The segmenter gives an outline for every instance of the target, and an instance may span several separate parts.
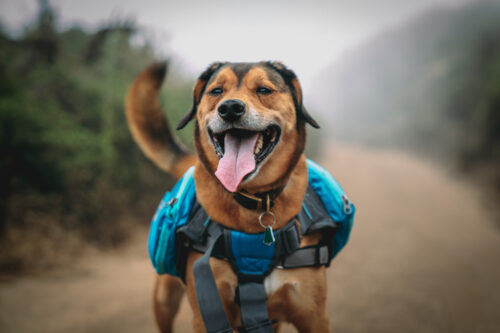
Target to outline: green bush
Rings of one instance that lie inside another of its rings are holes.
[[[173,182],[146,160],[131,138],[124,115],[123,102],[129,85],[140,70],[156,60],[152,49],[147,46],[138,46],[129,42],[137,30],[129,23],[111,24],[91,33],[77,27],[64,31],[56,31],[53,13],[50,8],[43,8],[39,14],[38,20],[19,37],[15,38],[0,30],[0,137],[0,182],[0,235],[6,248],[12,245],[19,230],[39,232],[34,242],[32,252],[38,251],[36,243],[41,240],[50,243],[57,241],[46,236],[47,230],[67,230],[101,246],[120,244],[129,235],[128,228],[138,220],[147,223],[163,193]],[[165,104],[173,119],[179,119],[189,107],[192,82],[180,79],[168,89]],[[5,251],[0,257],[0,266],[11,262]],[[46,226],[38,228],[41,220]]]

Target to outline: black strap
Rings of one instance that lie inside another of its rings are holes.
[[[213,251],[221,242],[223,240],[222,233],[221,233],[215,237],[213,242],[208,248],[203,256],[194,263],[193,270],[196,294],[199,307],[205,326],[207,333],[232,333],[233,331],[225,312],[209,262],[211,256]]]
[[[317,266],[325,265],[329,263],[329,247],[326,245],[317,245],[313,246],[300,248],[291,254],[283,258],[281,266],[284,268],[295,268]]]
[[[182,232],[184,234],[190,239],[195,242],[199,243],[204,241],[206,237],[206,231],[208,224],[209,220],[210,220],[206,212],[202,207],[197,200],[195,200],[190,215],[189,220],[188,218],[189,223],[181,227],[178,232]]]
[[[297,216],[301,226],[301,234],[306,235],[326,228],[331,229],[337,229],[338,225],[332,218],[326,210],[320,198],[311,186],[309,186],[304,197],[302,205],[302,209]]]
[[[282,228],[275,231],[276,239],[276,248],[277,256],[280,257],[286,256],[292,253],[298,249],[300,245],[301,239],[300,233],[295,219],[292,219],[289,223]]]
[[[272,333],[273,331],[272,324],[268,317],[267,306],[267,298],[263,282],[242,282],[240,281],[238,285],[238,291],[242,322],[243,322],[244,332]]]
[[[248,209],[255,210],[263,211],[267,211],[274,206],[274,200],[282,191],[284,187],[279,187],[268,192],[251,194],[246,192],[235,192],[233,195],[234,198],[239,204]]]

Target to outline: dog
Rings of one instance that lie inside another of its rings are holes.
[[[320,128],[304,106],[301,86],[295,73],[280,62],[237,63],[218,62],[209,66],[199,77],[193,89],[193,106],[179,123],[176,129],[182,129],[189,121],[195,121],[194,138],[196,154],[190,154],[172,134],[159,102],[158,94],[166,73],[166,63],[154,64],[146,69],[135,79],[126,97],[126,115],[133,137],[148,158],[163,170],[179,179],[190,166],[195,166],[194,176],[197,200],[209,216],[226,228],[252,234],[264,231],[258,223],[260,212],[245,208],[234,199],[235,191],[251,194],[280,190],[272,208],[275,218],[274,230],[282,228],[299,213],[308,184],[308,172],[304,152],[306,141],[306,124]],[[326,308],[327,302],[327,283],[325,266],[290,269],[275,269],[264,280],[269,318],[273,319],[273,328],[277,333],[282,323],[290,323],[300,332],[330,332],[330,326]],[[178,278],[168,275],[157,275],[154,290],[154,313],[160,332],[171,332],[174,319],[185,291],[192,309],[194,332],[205,332],[205,327],[197,301],[193,265],[203,254],[192,250],[187,257],[185,284]],[[227,260],[211,258],[210,264],[223,305],[233,329],[243,326],[239,306],[235,300],[238,279]],[[317,244],[322,237],[319,231],[300,237],[300,248]]]

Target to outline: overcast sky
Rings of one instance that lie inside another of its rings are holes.
[[[240,61],[280,60],[296,71],[303,84],[305,91],[312,89],[313,79],[319,72],[344,52],[383,30],[398,25],[432,6],[457,6],[468,0],[381,0],[377,1],[363,0],[294,0],[280,1],[248,0],[244,1],[210,0],[206,1],[184,0],[166,1],[152,0],[52,0],[49,2],[58,10],[60,22],[63,27],[76,23],[91,29],[110,19],[132,18],[141,26],[146,28],[154,38],[156,47],[162,55],[175,54],[181,61],[182,67],[190,74],[196,75],[210,63],[217,60]],[[35,15],[38,6],[36,0],[0,0],[0,18],[10,29],[19,30],[23,24]]]

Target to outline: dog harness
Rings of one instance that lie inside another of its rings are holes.
[[[151,259],[158,274],[169,274],[181,277],[184,281],[187,257],[190,250],[194,250],[205,254],[193,265],[196,294],[200,310],[207,332],[233,332],[222,303],[209,262],[210,257],[228,260],[238,279],[235,300],[240,306],[243,327],[239,329],[245,332],[273,332],[272,323],[268,316],[266,303],[267,299],[263,280],[275,269],[292,269],[302,267],[327,266],[348,241],[354,218],[354,206],[347,197],[338,183],[326,170],[308,159],[309,184],[299,214],[280,229],[272,230],[271,226],[263,226],[266,231],[256,234],[248,234],[240,231],[228,229],[210,218],[196,199],[193,175],[194,167],[190,168],[170,192],[166,193],[157,210],[152,222],[148,243],[148,247]],[[235,199],[249,209],[264,210],[263,215],[271,209],[273,200],[282,190],[278,189],[274,193],[261,197],[257,195],[239,194]],[[318,244],[300,248],[301,237],[320,230],[322,237]]]

